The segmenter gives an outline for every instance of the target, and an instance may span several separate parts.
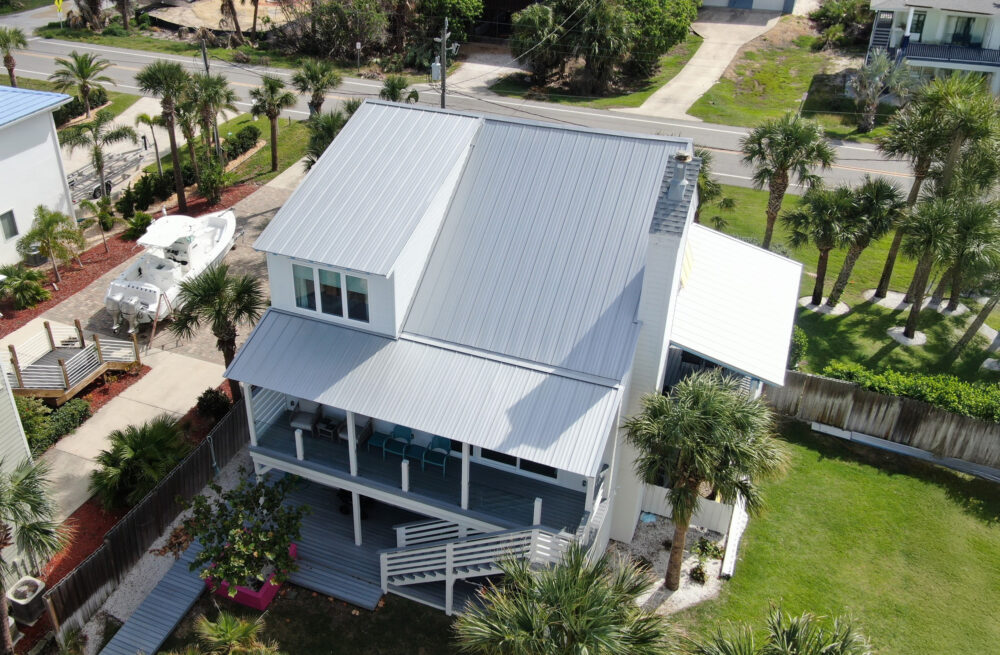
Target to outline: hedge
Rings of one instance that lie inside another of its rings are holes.
[[[253,148],[257,143],[260,138],[261,131],[253,124],[245,126],[236,132],[233,136],[226,139],[224,145],[227,159],[231,161]]]
[[[993,422],[1000,422],[1000,385],[984,383],[969,383],[949,375],[931,375],[912,373],[904,373],[889,369],[874,371],[859,365],[833,362],[822,371],[825,376],[851,382],[871,391],[919,400],[953,413]]]
[[[37,398],[16,396],[15,401],[32,455],[37,457],[64,436],[72,432],[91,416],[90,405],[83,399],[73,399],[53,411]]]
[[[56,109],[53,113],[53,119],[58,127],[77,117],[82,116],[85,112],[83,104],[78,97],[74,96],[72,100],[66,104]],[[89,94],[92,112],[92,117],[94,114],[94,109],[108,102],[108,97],[107,92],[102,88],[97,89],[92,89]]]

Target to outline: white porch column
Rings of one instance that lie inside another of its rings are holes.
[[[361,516],[360,503],[360,495],[356,492],[352,492],[352,510],[355,546],[362,546]]]
[[[470,466],[470,444],[462,442],[462,449],[461,482],[461,505],[462,509],[468,509],[469,505],[469,488]]]
[[[401,487],[403,492],[409,492],[409,460],[404,458],[401,463]]]
[[[243,396],[247,418],[249,435],[251,446],[255,447],[258,445],[253,410],[251,388],[243,382],[239,382],[240,389]]]
[[[585,486],[585,511],[590,512],[593,510],[594,502],[595,482],[595,478],[589,477],[584,480]]]
[[[296,457],[299,461],[304,459],[304,452],[303,433],[301,429],[296,429],[294,433],[294,437],[296,453]]]
[[[534,501],[533,516],[533,525],[541,525],[542,503],[542,498],[536,497]]]
[[[912,22],[914,17],[914,7],[910,6],[908,10],[907,18],[905,26],[904,35],[906,37],[910,37],[911,33]]]
[[[348,431],[349,461],[350,475],[357,476],[358,467],[357,466],[357,439],[356,432],[355,417],[353,412],[346,411],[346,419]]]

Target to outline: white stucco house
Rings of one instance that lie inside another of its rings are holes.
[[[802,266],[693,222],[699,166],[689,139],[637,135],[366,101],[254,244],[266,255],[272,302],[225,375],[240,382],[247,398],[250,452],[258,474],[289,472],[308,480],[313,505],[340,508],[344,523],[331,511],[322,536],[310,532],[299,545],[300,580],[328,595],[370,608],[388,591],[455,612],[482,577],[496,573],[501,552],[548,562],[572,538],[601,553],[610,539],[631,540],[647,488],[633,474],[634,454],[618,429],[623,419],[638,411],[643,394],[659,392],[692,366],[723,365],[758,390],[762,381],[782,385]]]
[[[1000,7],[992,0],[872,0],[871,7],[876,15],[868,52],[881,48],[928,76],[959,70],[979,72],[987,76],[994,94],[1000,94]]]
[[[17,263],[21,258],[16,249],[17,240],[31,227],[36,206],[43,205],[50,209],[73,215],[73,207],[63,165],[57,133],[52,114],[55,109],[71,100],[69,95],[0,86],[0,264]]]

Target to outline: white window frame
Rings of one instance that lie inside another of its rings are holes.
[[[486,466],[528,477],[541,481],[564,486],[560,481],[559,476],[559,469],[552,467],[556,472],[556,476],[552,477],[532,472],[521,468],[520,465],[522,458],[513,456],[516,460],[516,465],[511,465],[491,459],[482,455],[482,447],[473,445],[470,460]]]
[[[4,241],[9,241],[16,238],[20,236],[20,232],[16,222],[16,217],[14,213],[13,209],[11,209],[0,213],[0,217],[1,217],[9,213],[14,226],[15,233],[11,236],[8,237],[5,232],[3,233]],[[0,231],[3,231],[2,224],[0,224]]]
[[[293,295],[296,299],[296,308],[303,311],[313,312],[332,319],[350,321],[356,324],[371,325],[371,282],[368,277],[354,273],[349,273],[343,270],[329,267],[322,267],[309,263],[292,260],[290,265],[311,269],[313,277],[315,302],[316,308],[298,307],[294,286],[295,282],[294,267],[292,272]],[[329,273],[335,273],[340,276],[341,290],[341,316],[322,311],[323,306],[320,275],[320,269]],[[369,291],[365,293],[368,319],[364,320],[349,317],[347,283],[347,277],[353,277],[365,281],[366,287]]]

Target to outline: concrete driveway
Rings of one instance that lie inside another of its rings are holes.
[[[665,118],[680,118],[697,121],[685,112],[719,80],[741,47],[771,29],[777,22],[782,14],[773,12],[720,8],[708,8],[700,11],[698,19],[692,26],[692,30],[705,40],[684,68],[669,82],[648,98],[640,107],[622,110]]]

